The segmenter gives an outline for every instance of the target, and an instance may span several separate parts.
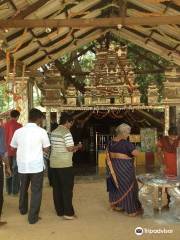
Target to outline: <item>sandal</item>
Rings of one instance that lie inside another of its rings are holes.
[[[113,207],[112,210],[115,211],[121,212],[125,210],[119,207]]]

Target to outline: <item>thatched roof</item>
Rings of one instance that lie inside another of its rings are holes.
[[[180,65],[180,22],[179,18],[180,14],[180,1],[176,0],[123,0],[125,1],[117,0],[112,1],[110,0],[67,0],[33,0],[29,1],[25,0],[0,0],[0,39],[3,39],[3,46],[0,53],[0,73],[2,77],[5,73],[6,67],[6,58],[5,49],[9,49],[11,53],[11,58],[16,60],[19,65],[25,64],[30,70],[35,69],[59,58],[66,54],[71,52],[90,42],[99,38],[106,33],[110,31],[115,35],[134,43],[142,47],[159,55],[167,60],[173,60],[175,64]],[[8,20],[18,21],[23,19],[28,20],[35,19],[40,25],[40,19],[53,20],[51,19],[61,20],[65,19],[70,20],[100,18],[112,18],[115,17],[122,17],[121,25],[116,26],[93,26],[78,28],[67,26],[49,28],[48,21],[46,26],[38,28],[31,26],[24,28],[11,28],[6,32],[6,28],[2,28],[3,24],[1,20]],[[125,24],[128,17],[141,17],[145,19],[149,16],[149,24]],[[150,19],[160,15],[160,21],[156,26],[155,23],[151,24]],[[178,16],[175,21],[167,20],[174,16]],[[161,20],[165,22],[171,23],[175,22],[177,24],[162,24]]]

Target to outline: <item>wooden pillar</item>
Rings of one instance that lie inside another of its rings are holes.
[[[58,108],[57,111],[57,122],[59,125],[59,121],[61,116],[61,112]]]
[[[170,124],[170,126],[176,126],[176,106],[170,106],[169,112],[170,111],[169,113],[170,117],[169,115],[170,120],[169,118]]]
[[[169,116],[170,110],[169,112],[169,107],[170,106],[166,105],[164,111],[164,113],[165,117],[164,115],[165,119],[165,123],[164,127],[165,125],[164,130],[164,134],[167,135],[168,135],[169,125],[170,124],[169,120]]]
[[[180,105],[179,105],[177,106],[176,107],[176,124],[178,131],[179,136],[180,134]]]
[[[34,83],[33,79],[30,78],[27,83],[27,88],[28,102],[28,110],[29,112],[32,107],[33,109],[33,87]]]
[[[50,132],[51,128],[51,108],[50,107],[46,107],[46,129],[48,133]]]
[[[23,125],[25,125],[28,121],[28,99],[29,101],[28,96],[28,86],[27,88],[28,84],[29,78],[27,78],[23,81],[17,81],[16,85],[16,89],[18,94],[18,96],[22,97],[15,103],[16,105],[17,110],[19,107],[20,111],[20,115],[19,122]]]

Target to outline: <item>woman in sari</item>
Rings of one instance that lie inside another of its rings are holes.
[[[138,155],[138,151],[135,149],[134,145],[127,140],[130,133],[131,129],[129,125],[123,123],[116,128],[116,132],[117,136],[109,143],[107,150],[107,164],[109,171],[109,177],[107,180],[109,195],[109,199],[112,209],[117,210],[117,209],[125,211],[129,216],[135,216],[141,213],[141,204],[138,198],[138,186],[135,174],[135,170],[133,157]]]
[[[161,138],[158,142],[158,155],[160,162],[161,166],[161,170],[164,175],[168,177],[173,177],[177,176],[177,147],[180,147],[180,138],[178,135],[177,128],[175,127],[170,127],[168,132],[168,136],[165,136]],[[165,189],[167,197],[167,205],[164,207],[169,208],[170,198],[169,193],[168,195],[167,189]]]
[[[166,176],[177,176],[177,164],[176,155],[177,147],[180,147],[180,138],[177,133],[177,128],[175,127],[170,127],[168,132],[168,136],[165,136],[161,138],[158,142],[158,151],[159,159],[161,164],[161,168],[163,172]]]

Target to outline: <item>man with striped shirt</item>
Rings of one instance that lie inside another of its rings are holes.
[[[51,145],[50,166],[52,169],[52,178],[53,196],[55,208],[56,212],[58,216],[63,216],[67,220],[72,220],[75,216],[73,207],[72,202],[73,193],[74,179],[73,167],[72,158],[74,152],[81,148],[82,145],[74,146],[74,142],[70,130],[73,124],[73,118],[66,113],[62,113],[60,120],[60,124],[51,134]]]

